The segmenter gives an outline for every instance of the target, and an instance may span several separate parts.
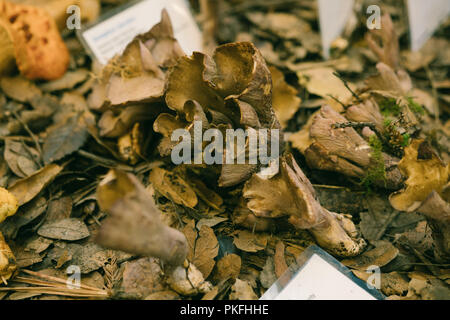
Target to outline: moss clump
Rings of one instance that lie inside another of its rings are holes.
[[[391,116],[392,116],[396,117],[400,115],[401,109],[401,108],[397,103],[396,99],[392,98],[384,98],[379,104],[380,109],[381,113],[385,118]]]
[[[424,115],[425,113],[425,111],[423,107],[419,104],[412,99],[414,98],[408,97],[407,99],[409,108],[416,114],[420,115]]]
[[[411,138],[409,134],[407,133],[406,133],[402,135],[403,140],[400,145],[403,147],[407,147],[409,145]]]
[[[378,182],[383,181],[386,185],[386,170],[383,157],[382,150],[383,146],[382,142],[376,135],[372,135],[369,139],[369,144],[372,150],[371,154],[371,158],[372,162],[370,166],[367,171],[366,175],[362,178],[361,183],[364,187],[365,186],[369,191],[372,186]]]

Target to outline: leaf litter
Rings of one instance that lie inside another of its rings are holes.
[[[110,299],[258,299],[310,244],[316,243],[347,265],[361,280],[368,280],[367,266],[376,265],[381,268],[381,291],[391,299],[450,299],[448,269],[450,252],[449,173],[450,148],[449,129],[450,100],[448,93],[448,25],[447,21],[419,52],[411,52],[403,45],[407,36],[401,7],[396,1],[383,1],[385,29],[370,33],[360,24],[349,25],[342,37],[332,45],[331,60],[322,61],[316,2],[256,1],[252,2],[223,0],[208,9],[203,2],[191,1],[204,30],[205,52],[186,57],[174,36],[170,18],[164,10],[159,24],[133,40],[122,54],[114,57],[103,70],[91,62],[73,33],[59,37],[62,13],[55,1],[35,3],[55,19],[49,41],[58,45],[61,54],[52,69],[35,65],[34,56],[41,53],[50,62],[56,52],[33,52],[14,31],[16,27],[0,22],[0,36],[6,45],[0,54],[19,66],[17,71],[0,68],[7,75],[0,79],[1,188],[0,193],[0,299],[90,298]],[[280,157],[280,172],[267,180],[257,175],[261,167],[250,165],[173,165],[168,157],[175,146],[169,139],[173,131],[180,128],[192,129],[193,120],[201,120],[205,128],[280,128],[284,131],[285,150]],[[40,9],[20,17],[19,23],[31,23],[31,33],[39,35],[41,23],[50,17]],[[81,289],[68,289],[65,284],[67,266],[78,265],[83,275]],[[90,1],[94,21],[101,10],[116,6],[110,1]],[[12,43],[19,44],[20,57],[10,50]],[[17,9],[9,5],[7,14]]]

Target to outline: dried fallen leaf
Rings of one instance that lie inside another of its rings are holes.
[[[28,146],[22,141],[7,139],[5,142],[4,158],[8,165],[11,170],[19,177],[24,178],[31,175],[39,169],[39,160],[40,156],[38,151],[33,148]]]
[[[42,94],[41,90],[32,82],[22,77],[18,76],[19,77],[3,77],[0,81],[0,85],[3,92],[9,97],[17,101],[22,102],[27,102],[31,101],[34,97],[43,95]]]
[[[324,68],[316,68],[298,72],[299,82],[301,85],[305,86],[308,92],[312,93],[327,99],[331,96],[345,104],[349,102],[352,97],[352,93],[348,90],[340,79],[334,75],[335,71],[331,68],[326,67]],[[354,84],[348,84],[353,91],[355,88]]]
[[[42,151],[43,151],[43,158],[45,165],[61,159],[66,156],[76,151],[83,146],[89,135],[87,126],[89,122],[89,114],[85,112],[83,113],[72,113],[66,118],[64,122],[52,126],[47,129],[47,136],[44,143]]]
[[[233,244],[234,243],[238,249],[248,252],[256,252],[262,250],[266,248],[269,236],[267,234],[259,233],[253,233],[249,231],[245,230],[241,230],[236,233]]]
[[[196,207],[198,200],[195,192],[182,176],[173,172],[171,172],[161,168],[156,168],[151,171],[149,176],[149,180],[157,191],[167,198],[178,204],[180,204],[190,208]]]
[[[274,257],[274,265],[275,273],[278,278],[280,278],[288,268],[285,258],[285,254],[284,249],[285,251],[285,246],[283,242],[279,241],[276,245],[276,249]]]
[[[230,300],[257,300],[258,298],[254,292],[251,286],[248,282],[244,280],[236,279],[235,283],[232,287],[232,291],[230,294]]]
[[[260,281],[262,286],[267,289],[274,283],[278,280],[276,273],[275,275],[275,270],[274,261],[273,257],[269,256],[267,259],[263,269],[260,274]]]
[[[272,77],[273,86],[272,93],[272,105],[278,120],[279,120],[282,127],[285,128],[288,122],[294,115],[300,107],[301,99],[297,95],[298,93],[296,89],[285,82],[283,73],[274,67],[269,67]]]
[[[54,222],[50,222],[43,225],[37,231],[39,235],[47,238],[63,240],[72,241],[83,239],[90,235],[89,231],[86,226],[81,220],[74,218],[69,218]]]
[[[402,173],[408,177],[405,183],[406,187],[403,189],[390,195],[389,199],[392,206],[397,210],[410,212],[416,210],[429,195],[432,191],[441,192],[445,184],[447,184],[449,179],[449,171],[450,165],[445,165],[434,152],[427,143],[421,140],[413,140],[409,146],[404,149],[405,154],[398,166]]]
[[[167,289],[163,280],[163,271],[159,263],[158,259],[152,258],[141,258],[137,260],[126,262],[123,265],[122,281],[120,282],[120,286],[114,289],[114,297],[122,299],[143,299],[150,295]]]
[[[46,166],[32,175],[24,179],[18,181],[8,189],[17,199],[20,207],[31,200],[57,176],[61,171],[64,168],[55,164],[51,164]]]
[[[39,88],[45,92],[50,92],[64,90],[72,89],[79,83],[84,81],[88,78],[89,74],[88,70],[84,69],[76,69],[78,70],[66,72],[64,76],[59,79],[44,83]]]
[[[202,274],[191,262],[187,268],[185,268],[180,266],[174,269],[170,274],[167,282],[172,289],[178,293],[184,296],[192,296],[196,295],[200,293],[205,293],[209,292],[212,288],[211,284],[204,279]]]
[[[216,267],[214,278],[220,281],[231,278],[231,279],[235,279],[239,276],[241,269],[242,262],[241,257],[235,254],[228,254],[223,257],[217,262]]]
[[[207,278],[214,268],[215,262],[214,258],[217,256],[219,249],[219,245],[216,237],[213,230],[209,227],[204,225],[200,229],[198,237],[195,242],[194,255],[192,262],[202,273],[205,279]]]
[[[341,261],[344,265],[353,269],[357,269],[365,272],[367,268],[371,266],[376,266],[380,268],[384,266],[394,259],[398,255],[399,251],[390,241],[379,240],[374,242],[375,248],[367,251],[360,255],[354,258],[350,259],[346,259]]]

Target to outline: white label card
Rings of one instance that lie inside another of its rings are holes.
[[[92,26],[81,32],[81,36],[91,52],[100,63],[104,65],[115,55],[121,53],[129,42],[137,35],[149,31],[151,27],[160,21],[162,9],[166,8],[172,21],[175,37],[186,54],[190,55],[194,51],[202,51],[202,35],[190,11],[188,3],[184,0],[142,0],[128,7],[114,15]]]
[[[440,24],[450,13],[450,0],[408,0],[407,4],[409,20],[411,44],[411,50],[416,51],[420,49],[433,34],[436,29]]]
[[[352,280],[351,271],[341,264],[335,259],[327,254],[317,254],[324,251],[314,246],[306,251],[314,252],[293,275],[289,274],[293,271],[289,271],[271,286],[261,298],[261,300],[360,300],[374,300],[383,299],[383,296],[378,292],[370,288],[359,280]],[[356,281],[360,281],[359,285]]]
[[[335,39],[341,35],[352,12],[354,1],[352,0],[318,0],[319,17],[323,54],[325,59],[329,59],[329,52],[331,44]]]

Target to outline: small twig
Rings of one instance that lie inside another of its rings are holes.
[[[375,132],[376,132],[376,127],[374,123],[370,122],[346,122],[342,123],[335,123],[331,126],[335,129],[340,128],[344,128],[351,127],[357,129],[361,129],[365,127],[368,127]]]
[[[23,272],[37,277],[40,278],[60,283],[66,284],[66,280],[51,276],[36,272],[29,270],[20,270]],[[87,290],[91,290],[100,292],[101,294],[106,293],[101,289],[97,288],[82,284],[80,284],[80,288],[86,289]]]
[[[361,103],[362,101],[360,97],[351,89],[347,81],[344,79],[342,77],[339,73],[335,71],[333,74],[334,75],[340,79],[343,83],[344,85],[349,91],[356,100]]]
[[[341,105],[344,109],[344,110],[347,109],[347,106],[338,99],[332,95],[330,94],[326,95],[328,96]]]
[[[76,153],[83,157],[96,161],[101,165],[108,168],[115,168],[130,172],[134,172],[134,168],[130,166],[126,165],[110,159],[104,158],[100,156],[93,154],[83,150],[80,150]]]

